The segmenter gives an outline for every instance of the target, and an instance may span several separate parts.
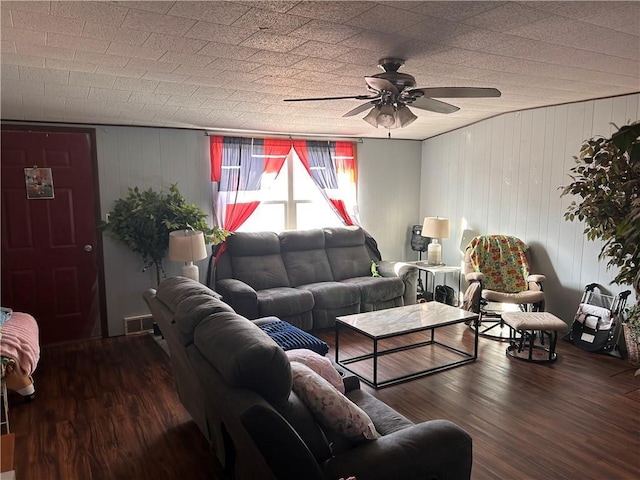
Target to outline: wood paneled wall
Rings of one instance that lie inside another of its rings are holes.
[[[482,234],[506,234],[518,236],[531,246],[533,272],[546,274],[547,309],[568,322],[572,320],[585,285],[594,281],[615,294],[626,288],[609,284],[615,273],[606,269],[606,263],[597,260],[602,243],[588,241],[583,233],[584,225],[579,222],[568,222],[562,217],[572,198],[560,197],[560,187],[570,182],[568,174],[583,140],[596,135],[609,136],[615,129],[612,123],[620,126],[639,119],[640,113],[640,94],[509,113],[424,141],[422,151],[420,216],[442,216],[451,219],[451,238],[443,240],[443,258],[447,264],[457,264],[461,261],[460,242],[463,228],[470,228]]]
[[[209,151],[209,138],[201,131],[170,129],[107,126],[97,128],[98,157],[102,219],[111,209],[115,200],[127,194],[129,187],[161,189],[175,182],[186,200],[199,206],[212,217],[212,190],[210,182]],[[358,146],[359,170],[359,202],[361,206],[361,219],[365,227],[376,239],[385,259],[404,260],[407,254],[409,226],[418,220],[419,179],[421,142],[393,140],[366,140]],[[149,313],[142,299],[142,292],[147,288],[155,286],[155,270],[141,273],[142,261],[125,247],[105,237],[104,248],[109,336],[124,334],[123,317]],[[167,276],[178,275],[182,266],[174,262],[165,261]],[[200,269],[200,279],[204,283],[208,260],[197,262]]]
[[[205,211],[211,218],[213,212],[208,149],[209,141],[203,131],[133,127],[106,126],[97,128],[98,163],[102,220],[112,208],[114,201],[128,194],[128,188],[165,190],[175,182],[188,203],[194,203]],[[140,257],[105,235],[104,250],[105,275],[109,336],[124,334],[123,317],[145,314],[149,311],[142,300],[142,292],[149,287],[155,288],[155,267],[141,273],[143,265]],[[168,276],[178,275],[182,266],[178,263],[165,261],[165,268]],[[206,277],[207,261],[198,261],[201,281]]]
[[[420,183],[420,163],[422,143],[418,141],[379,139],[365,139],[358,147],[358,164],[359,168],[358,189],[358,200],[361,221],[365,229],[375,238],[384,260],[418,260],[417,253],[410,250],[410,231],[413,224],[421,223],[419,199]]]
[[[582,224],[565,222],[561,217],[571,199],[560,199],[558,187],[568,182],[567,173],[583,139],[596,134],[609,135],[613,130],[611,122],[621,125],[639,118],[640,95],[620,97],[506,114],[423,142],[395,140],[365,139],[358,147],[359,168],[358,197],[363,225],[376,239],[385,260],[415,260],[418,256],[409,247],[411,225],[421,223],[424,216],[436,215],[451,218],[451,238],[442,241],[444,262],[457,265],[461,258],[459,246],[463,224],[482,233],[507,233],[520,236],[532,246],[534,270],[547,274],[548,309],[570,322],[585,284],[596,282],[608,287],[613,276],[597,258],[601,244],[585,241]],[[97,126],[100,201],[103,220],[117,198],[127,194],[128,187],[160,189],[176,183],[186,199],[212,215],[212,197],[207,136],[201,131],[137,127]],[[109,335],[122,335],[123,317],[148,313],[141,296],[146,288],[155,286],[155,271],[141,272],[141,260],[124,247],[105,237],[104,254]],[[180,264],[166,261],[167,276],[179,274]],[[206,260],[198,263],[203,282],[207,267]],[[610,286],[617,293],[621,288]]]

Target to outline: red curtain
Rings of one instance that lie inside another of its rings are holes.
[[[293,147],[311,177],[320,190],[327,201],[347,225],[359,225],[356,189],[357,183],[357,161],[353,142],[325,142],[298,140],[293,140]]]
[[[268,189],[271,183],[278,175],[291,148],[291,141],[287,139],[256,139],[212,136],[210,140],[211,166],[211,177],[214,193],[214,209],[218,223],[223,228],[232,232],[237,230],[255,210],[261,202],[261,192]]]

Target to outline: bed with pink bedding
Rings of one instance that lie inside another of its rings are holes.
[[[37,366],[40,357],[39,332],[37,323],[33,316],[20,312],[13,312],[9,309],[3,308],[3,316],[4,322],[0,328],[0,353],[2,368],[2,378],[8,389],[15,391],[30,401],[35,397],[35,388],[31,377]]]

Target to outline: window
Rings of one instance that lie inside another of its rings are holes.
[[[354,146],[352,142],[243,138],[212,136],[210,142],[211,178],[217,224],[230,231],[247,230],[252,231],[294,229],[340,225],[359,225],[356,195],[357,172]]]
[[[269,190],[263,192],[264,199],[253,213],[237,231],[275,231],[318,228],[345,225],[327,202],[305,169],[294,149],[291,150],[286,159],[285,164]]]

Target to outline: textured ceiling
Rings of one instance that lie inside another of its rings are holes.
[[[418,1],[344,2],[272,1],[249,2],[133,1],[113,2],[1,1],[1,119],[197,128],[220,128],[292,134],[326,134],[338,136],[387,137],[388,130],[372,127],[362,120],[363,114],[345,119],[341,115],[360,104],[357,100],[284,103],[283,98],[368,94],[363,76],[382,72],[377,66],[379,58],[393,56],[407,59],[401,71],[415,76],[418,87],[449,86],[495,87],[502,91],[502,97],[482,99],[442,99],[462,108],[450,116],[413,109],[419,118],[409,127],[391,131],[393,138],[424,139],[503,112],[625,94],[640,91],[640,2],[550,1],[529,2],[473,1],[427,2]]]

